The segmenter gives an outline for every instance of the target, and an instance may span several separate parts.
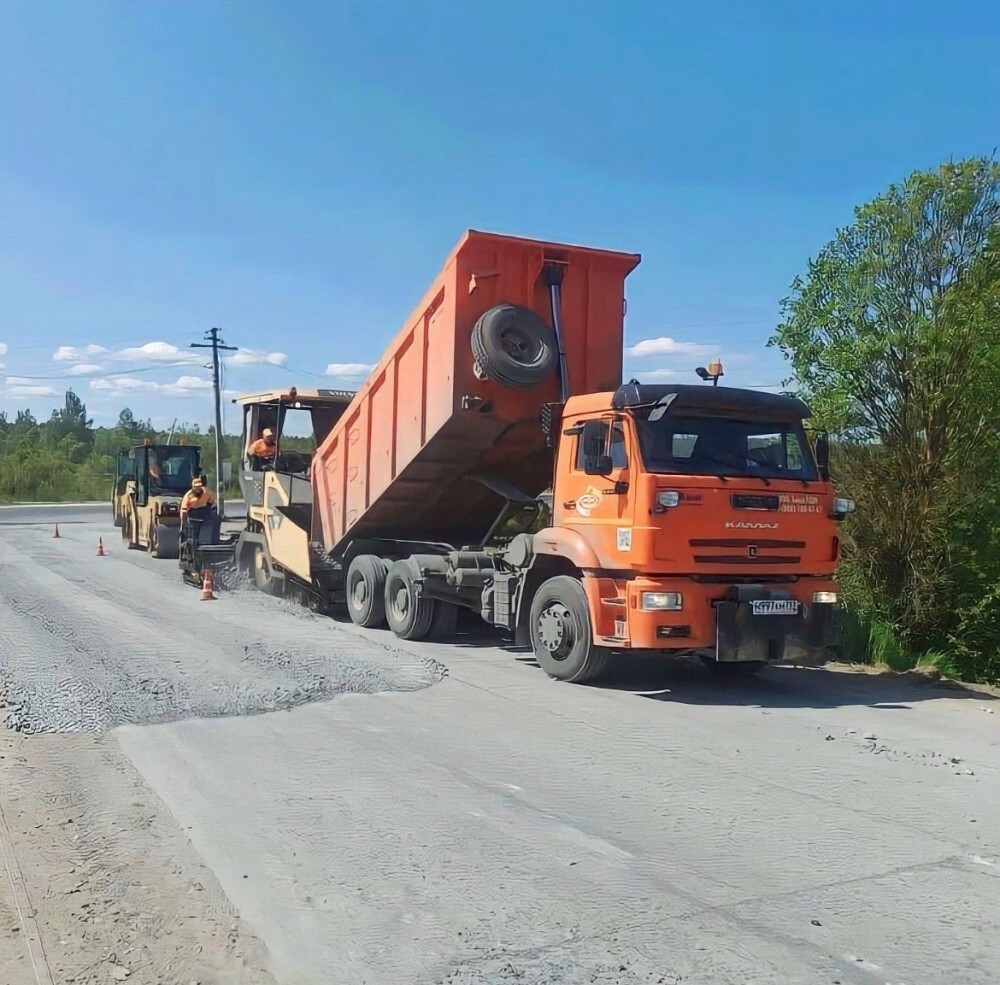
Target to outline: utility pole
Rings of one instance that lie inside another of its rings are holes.
[[[220,364],[219,351],[237,351],[237,347],[225,345],[219,335],[220,329],[216,326],[205,333],[206,343],[190,343],[191,348],[212,350],[212,361],[215,408],[215,456],[216,496],[220,520],[225,518],[224,511],[222,471],[222,444],[223,440],[222,427]]]

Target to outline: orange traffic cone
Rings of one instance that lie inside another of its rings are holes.
[[[96,556],[101,557],[106,556],[103,546],[102,540],[103,539],[99,538],[98,546],[96,552]]]
[[[216,600],[217,598],[213,593],[213,577],[211,568],[207,568],[205,572],[201,597],[201,601],[205,601]]]
[[[56,523],[54,532],[53,539],[61,539],[61,534],[60,536],[59,530],[58,523]]]

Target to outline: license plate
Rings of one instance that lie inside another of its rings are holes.
[[[795,600],[771,600],[755,600],[750,602],[752,615],[757,616],[793,616],[799,613],[799,603]]]

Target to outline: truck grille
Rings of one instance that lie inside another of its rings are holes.
[[[806,546],[804,541],[781,540],[761,538],[757,539],[718,538],[720,539],[691,539],[688,544],[693,548],[718,548],[735,550],[739,553],[709,554],[696,554],[692,557],[695,563],[706,564],[773,565],[785,564],[790,565],[799,563],[801,559],[799,555],[763,553],[774,549],[801,550]]]

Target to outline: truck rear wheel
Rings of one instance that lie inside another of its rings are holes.
[[[533,652],[541,668],[553,678],[575,683],[586,683],[598,679],[606,669],[608,657],[607,651],[594,646],[587,597],[579,580],[568,576],[557,576],[543,583],[533,598],[530,613],[530,630]]]
[[[346,586],[347,604],[351,620],[356,625],[368,628],[377,628],[385,625],[386,611],[386,580],[389,567],[384,560],[373,555],[359,555],[352,560],[347,571]]]
[[[410,559],[395,561],[389,568],[385,584],[385,615],[390,629],[400,638],[407,640],[422,640],[429,635],[434,617],[435,603],[433,599],[416,596],[416,581],[420,573]]]
[[[473,355],[483,373],[491,379],[505,386],[520,388],[534,386],[544,381],[555,370],[557,355],[554,334],[531,309],[511,304],[503,304],[487,310],[475,324],[471,338]]]

